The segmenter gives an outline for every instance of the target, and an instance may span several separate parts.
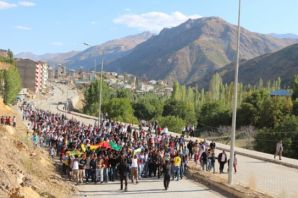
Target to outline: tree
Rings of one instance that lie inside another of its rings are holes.
[[[192,107],[187,105],[186,102],[174,100],[168,100],[164,106],[162,115],[165,116],[175,116],[180,118],[184,120],[188,123],[191,124],[195,124],[196,120],[196,118],[194,110]]]
[[[291,87],[293,91],[292,97],[294,100],[298,98],[298,75],[295,75],[292,81],[291,86]]]
[[[178,117],[172,116],[167,116],[163,117],[159,117],[158,119],[158,122],[162,128],[167,127],[168,127],[169,131],[173,132],[180,133],[182,132],[182,128],[185,127],[185,121]]]
[[[220,94],[222,86],[223,86],[221,77],[219,77],[221,76],[217,73],[213,75],[209,85],[209,90],[211,101],[216,101],[220,99]]]
[[[108,113],[108,117],[114,120],[123,122],[132,123],[138,123],[137,119],[134,117],[133,110],[132,106],[128,98],[112,98],[110,101],[105,104],[103,108],[106,113]]]
[[[91,83],[91,84],[85,91],[84,95],[85,97],[85,104],[83,110],[83,112],[88,114],[91,115],[97,116],[99,111],[99,107],[100,91],[100,80],[96,80]],[[113,94],[113,90],[109,88],[107,84],[104,82],[103,81],[102,90],[102,105],[106,104],[111,98],[111,97]]]
[[[242,103],[240,107],[237,112],[237,127],[246,126],[253,125],[251,126],[256,126],[256,123],[259,118],[259,116],[257,110],[252,104],[248,103]]]
[[[10,104],[14,102],[17,96],[21,89],[21,80],[19,72],[16,66],[12,65],[4,73],[4,85],[5,83],[4,90],[4,103],[6,104]]]
[[[155,97],[153,98],[144,97],[135,103],[133,104],[134,114],[138,119],[150,120],[159,117],[157,116],[161,116],[163,108],[163,102],[159,99]]]
[[[293,116],[286,116],[284,120],[283,121],[273,128],[264,128],[258,131],[255,138],[254,147],[256,150],[273,154],[275,151],[275,146],[278,141],[281,140],[283,141],[284,152],[283,153],[285,156],[298,158],[297,148],[298,148],[297,144],[298,136],[298,117],[291,115]]]
[[[260,113],[259,118],[258,122],[257,120],[257,125],[259,128],[266,127],[272,128],[279,124],[284,119],[287,114],[290,114],[292,107],[288,107],[292,105],[287,103],[288,102],[287,98],[281,97],[267,97],[263,102],[259,112]]]
[[[217,102],[210,102],[203,105],[199,115],[198,118],[198,126],[199,128],[203,128],[209,130],[216,128],[216,127],[230,125],[231,123],[231,113],[226,109],[224,107],[221,103]]]

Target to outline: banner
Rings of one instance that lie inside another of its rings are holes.
[[[117,151],[121,151],[122,147],[122,146],[117,145],[115,142],[111,141],[110,140],[109,144],[112,149]]]

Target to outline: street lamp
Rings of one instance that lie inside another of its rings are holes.
[[[234,96],[233,107],[232,126],[232,131],[231,138],[230,153],[229,170],[228,179],[228,183],[231,184],[233,183],[233,169],[234,159],[235,145],[235,141],[236,121],[237,110],[238,90],[238,78],[239,62],[240,42],[240,22],[241,0],[239,0],[238,11],[238,22],[237,41],[237,50],[236,61],[235,70],[234,89]]]
[[[103,73],[104,57],[104,50],[102,50],[101,63],[101,68],[100,83],[100,90],[99,105],[98,121],[98,125],[100,128],[101,113],[102,97],[102,84],[103,80],[102,82],[103,76],[102,77]],[[83,45],[85,45],[89,47],[90,47],[92,46],[87,43],[83,43]],[[96,69],[96,64],[95,66],[95,71]]]

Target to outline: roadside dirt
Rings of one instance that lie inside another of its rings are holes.
[[[49,157],[48,152],[43,148],[34,149],[31,140],[31,133],[27,133],[27,128],[22,122],[20,118],[11,108],[6,106],[0,101],[0,115],[10,116],[17,115],[17,127],[15,128],[8,126],[0,126],[0,197],[21,198],[35,198],[42,197],[55,198],[53,197],[62,198],[70,197],[75,192],[76,188],[71,183],[64,181],[57,171],[56,167]]]

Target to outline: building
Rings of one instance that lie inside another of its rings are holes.
[[[141,89],[139,89],[143,92],[149,92],[154,90],[154,86],[143,83],[141,85]]]
[[[280,89],[282,90],[276,90],[271,92],[270,95],[272,96],[287,97],[291,97],[292,95],[288,90],[284,90]]]
[[[48,77],[48,70],[49,68],[47,63],[43,62],[39,62],[39,64],[41,68],[41,75],[40,73],[41,79],[41,91],[45,91],[47,89]]]
[[[45,91],[47,87],[48,77],[48,67],[47,63],[41,62],[36,62],[29,59],[16,59],[16,65],[20,73],[21,78],[22,82],[24,88],[28,88],[31,92],[35,93],[39,93]]]

